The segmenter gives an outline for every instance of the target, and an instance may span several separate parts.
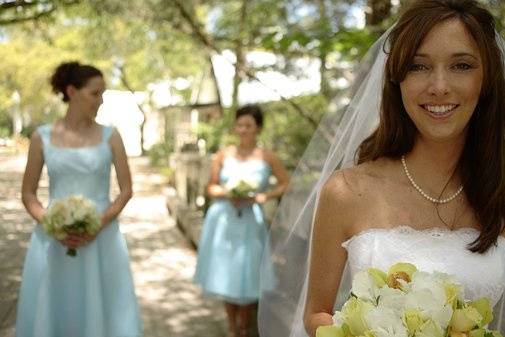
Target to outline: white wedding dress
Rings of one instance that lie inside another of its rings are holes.
[[[345,301],[350,297],[352,279],[358,271],[372,267],[387,271],[390,266],[398,262],[408,262],[416,265],[418,269],[427,272],[438,271],[453,275],[464,288],[465,299],[470,300],[486,297],[493,303],[494,319],[488,328],[499,330],[503,335],[505,331],[505,306],[503,298],[505,287],[505,237],[499,237],[497,245],[490,248],[485,254],[473,253],[466,247],[478,237],[478,230],[470,228],[464,228],[453,231],[442,228],[434,228],[423,230],[417,230],[407,226],[400,226],[388,229],[372,228],[357,234],[341,244],[348,251],[348,257],[333,310],[340,310]],[[307,288],[304,287],[290,330],[286,336],[293,337],[307,337],[302,317]],[[264,336],[277,336],[280,332],[269,331],[268,326],[263,325]],[[275,308],[280,309],[279,304],[287,302],[279,302]]]
[[[408,262],[417,266],[419,270],[429,272],[438,271],[453,275],[464,286],[466,299],[471,300],[486,297],[490,299],[495,309],[495,316],[491,327],[500,328],[505,323],[504,318],[498,314],[503,303],[502,298],[505,287],[505,237],[499,237],[497,245],[490,248],[485,254],[473,253],[467,249],[467,245],[477,238],[479,232],[475,229],[465,228],[452,231],[442,228],[435,228],[424,230],[418,230],[405,226],[400,226],[390,229],[369,229],[354,236],[341,245],[348,251],[348,260],[337,300],[336,307],[340,307],[347,298],[350,288],[350,281],[357,272],[366,268],[373,267],[386,271],[396,262]]]

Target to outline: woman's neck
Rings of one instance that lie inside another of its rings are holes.
[[[464,143],[462,141],[449,143],[440,143],[418,139],[412,151],[405,156],[409,170],[417,184],[436,193],[440,193],[447,184],[446,190],[450,192],[458,188],[461,184],[460,178],[457,169],[458,162],[462,151]]]
[[[62,121],[65,126],[66,127],[73,130],[77,130],[85,128],[88,128],[94,124],[94,121],[87,118],[83,117],[83,114],[75,108],[71,106],[69,106],[69,107],[66,114],[63,118]]]
[[[255,149],[257,145],[256,140],[241,140],[241,141],[237,147],[237,151],[249,152],[254,150]]]

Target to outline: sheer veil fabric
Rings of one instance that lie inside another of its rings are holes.
[[[378,125],[385,66],[388,55],[388,36],[392,27],[378,39],[365,56],[357,70],[353,86],[349,90],[348,96],[350,100],[346,107],[337,111],[327,112],[323,117],[292,177],[290,183],[272,222],[269,248],[263,259],[261,287],[262,287],[258,316],[260,335],[264,337],[307,337],[303,322],[303,314],[307,288],[312,224],[319,193],[321,187],[335,170],[355,165],[355,153],[361,142],[373,132]],[[351,281],[349,266],[346,265],[335,303],[335,309],[339,309],[349,296]],[[504,333],[505,329],[505,307],[503,296],[495,307],[494,327]],[[502,58],[505,64],[505,43],[497,33],[497,40],[502,52]]]

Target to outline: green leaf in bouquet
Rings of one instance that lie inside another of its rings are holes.
[[[316,333],[316,337],[346,337],[346,335],[343,329],[334,325],[329,325],[331,326],[321,326],[317,328]]]
[[[460,300],[461,301],[460,297],[461,291],[461,286],[457,284],[451,283],[446,283],[445,285],[444,283],[444,288],[446,296],[446,303],[451,305],[451,306],[454,310],[458,308],[458,304]]]
[[[453,331],[458,332],[469,332],[475,328],[480,326],[483,318],[481,314],[472,306],[467,307],[462,309],[456,309],[453,314],[451,322],[451,327]]]
[[[499,331],[493,330],[489,330],[481,328],[470,331],[468,334],[468,337],[503,337],[501,333]]]
[[[363,301],[358,298],[350,298],[344,305],[342,309],[342,317],[348,326],[351,334],[354,336],[363,336],[365,331],[369,330],[369,329],[366,323],[365,317],[368,312],[374,308],[374,306],[372,303]]]
[[[482,298],[480,299],[469,303],[469,306],[475,308],[479,313],[482,317],[482,322],[481,320],[480,327],[481,327],[488,324],[489,323],[493,320],[493,314],[491,304],[489,299],[487,298]]]
[[[429,319],[424,323],[422,324],[418,331],[417,333],[416,331],[415,337],[444,337],[444,333],[441,327],[431,319]]]
[[[407,309],[404,314],[404,318],[403,320],[408,331],[411,336],[415,334],[415,332],[419,331],[421,327],[424,323],[424,319],[423,315],[420,310],[416,309]]]
[[[495,330],[491,330],[489,333],[493,336],[491,337],[503,337],[503,336],[500,331]],[[485,337],[487,337],[486,335]]]
[[[368,271],[368,273],[371,277],[374,282],[375,285],[379,288],[381,288],[386,285],[387,274],[381,270],[380,270],[376,268],[370,268],[366,271]]]

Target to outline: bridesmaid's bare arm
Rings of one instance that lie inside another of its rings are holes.
[[[265,150],[264,155],[266,160],[272,168],[272,173],[277,180],[276,186],[271,190],[264,193],[264,199],[266,200],[261,200],[261,195],[260,193],[256,199],[260,198],[260,200],[255,200],[258,202],[264,202],[268,199],[272,199],[281,197],[285,190],[287,186],[289,181],[288,174],[284,166],[278,157],[273,152]]]
[[[208,196],[215,198],[225,198],[227,194],[226,190],[219,183],[219,177],[223,162],[225,154],[223,149],[217,152],[212,161],[211,168],[211,173],[208,185],[206,190]]]
[[[103,226],[109,223],[116,218],[126,205],[131,198],[133,193],[132,190],[132,180],[130,170],[126,153],[122,139],[118,131],[114,129],[109,141],[112,150],[113,162],[115,168],[120,191],[120,192],[108,208],[102,213],[102,224]]]
[[[42,138],[36,130],[32,135],[28,155],[27,162],[23,178],[21,191],[22,197],[22,201],[27,211],[33,219],[40,223],[45,213],[45,209],[40,201],[37,197],[37,190],[38,188],[42,170],[44,163]]]

